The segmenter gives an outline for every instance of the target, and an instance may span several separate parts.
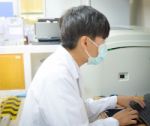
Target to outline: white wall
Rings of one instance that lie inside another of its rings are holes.
[[[74,6],[77,6],[81,4],[81,1],[79,0],[46,0],[45,3],[45,8],[46,10],[45,11],[46,17],[54,18],[58,18],[68,9]]]
[[[129,20],[130,15],[130,13],[129,15],[130,9],[129,0],[96,0],[54,0],[56,1],[50,0],[46,0],[45,6],[46,8],[45,13],[46,11],[46,17],[53,17],[51,18],[59,17],[69,8],[74,7],[72,6],[85,5],[90,5],[105,14],[110,22],[111,25],[129,25],[130,23],[130,18]],[[115,3],[117,4],[114,4]]]
[[[91,0],[80,0],[82,6],[83,5],[91,5]]]
[[[129,14],[130,16],[130,4],[129,0],[91,0],[91,6],[92,6],[97,9],[101,12],[105,14],[109,21],[111,25],[115,26],[118,25],[123,25],[127,26],[126,25],[128,26],[130,23]]]

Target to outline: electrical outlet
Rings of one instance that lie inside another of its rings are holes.
[[[119,81],[128,81],[129,79],[129,73],[127,72],[120,72],[118,75]]]

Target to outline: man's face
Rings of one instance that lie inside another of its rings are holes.
[[[87,39],[88,43],[87,41],[88,45],[87,48],[88,46],[87,51],[89,52],[90,56],[95,57],[98,55],[98,47],[104,43],[104,39],[101,37],[96,37],[95,40],[91,40],[90,38]]]

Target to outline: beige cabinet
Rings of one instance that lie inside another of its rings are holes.
[[[30,13],[43,13],[43,9],[44,11],[43,6],[43,0],[20,0],[21,13],[23,14]]]

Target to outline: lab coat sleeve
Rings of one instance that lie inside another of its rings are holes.
[[[111,109],[116,107],[117,101],[117,96],[111,96],[113,97],[108,97],[97,100],[89,99],[86,100],[85,103],[87,111],[88,117],[90,121],[91,122],[92,122],[97,119],[97,118],[99,114],[100,113],[108,109]]]
[[[118,120],[114,119],[116,118],[110,117],[109,118],[97,120],[89,124],[91,125],[88,126],[111,126],[109,125],[114,126],[119,126],[119,124]]]

